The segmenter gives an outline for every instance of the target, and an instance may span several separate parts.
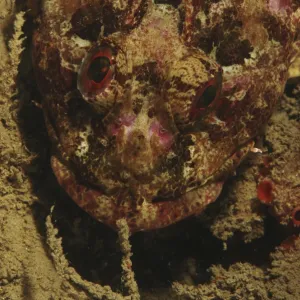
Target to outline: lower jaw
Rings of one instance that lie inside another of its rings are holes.
[[[145,202],[138,204],[130,199],[117,199],[114,197],[105,195],[99,190],[90,188],[79,183],[76,179],[75,175],[57,158],[54,155],[51,159],[52,168],[60,185],[79,206],[97,220],[106,224],[114,229],[117,229],[116,222],[120,219],[126,219],[131,232],[150,230],[162,228],[179,221],[187,217],[200,214],[208,204],[216,200],[222,189],[223,182],[220,182],[207,184],[199,188],[193,190],[177,198],[161,202]]]
[[[207,205],[215,201],[221,192],[224,180],[225,174],[235,169],[253,146],[252,142],[240,149],[235,153],[225,162],[220,171],[215,173],[208,179],[207,183],[176,198],[163,201],[137,203],[130,198],[119,195],[118,198],[104,194],[99,190],[81,184],[69,168],[65,165],[56,157],[52,155],[51,162],[52,168],[57,178],[58,182],[78,206],[87,212],[96,219],[117,230],[116,222],[120,219],[125,219],[131,232],[150,230],[162,228],[177,222],[190,216],[198,215],[205,209]]]

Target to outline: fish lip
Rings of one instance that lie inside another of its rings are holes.
[[[216,171],[206,178],[200,183],[189,189],[185,189],[183,193],[171,194],[170,192],[170,196],[165,197],[157,195],[152,196],[152,198],[146,199],[147,202],[155,204],[158,203],[162,203],[170,201],[176,201],[180,199],[186,195],[191,192],[195,192],[200,189],[204,188],[206,186],[215,182],[221,182],[225,181],[225,177],[228,177],[237,167],[245,157],[249,153],[252,148],[254,143],[253,140],[248,140],[235,149],[235,151],[225,159],[222,165]],[[75,166],[72,166],[72,162],[63,158],[63,156],[59,155],[54,155],[60,162],[66,168],[73,173],[76,179],[77,183],[97,193],[101,193],[107,196],[114,197],[114,195],[117,195],[126,193],[130,194],[130,187],[117,187],[109,192],[106,186],[99,184],[94,184],[89,181],[84,179],[80,177],[79,173]],[[225,167],[227,163],[230,167]],[[231,160],[233,162],[230,164]]]
[[[162,228],[178,222],[191,216],[198,215],[205,209],[207,205],[215,201],[218,197],[222,190],[223,182],[212,182],[184,194],[177,198],[168,201],[155,203],[146,201],[138,202],[131,201],[131,194],[106,195],[97,189],[90,188],[78,182],[74,174],[60,161],[55,156],[51,156],[51,163],[52,168],[59,184],[76,204],[97,220],[116,230],[117,230],[116,222],[123,217],[127,222],[131,233],[139,231],[144,231]]]
[[[84,186],[88,189],[105,194],[108,196],[112,196],[115,194],[128,191],[131,192],[129,187],[120,188],[116,188],[109,192],[107,192],[106,186],[102,184],[94,184],[88,180],[81,177],[76,167],[72,165],[72,161],[68,160],[64,158],[60,155],[55,154],[51,156],[56,158],[68,171],[72,173],[78,184]],[[208,184],[212,184],[206,180],[205,182],[199,185],[196,184],[192,189],[186,189],[183,193],[179,193],[171,195],[166,197],[155,195],[147,202],[152,203],[156,203],[170,201],[175,201],[183,196],[188,193],[203,187]],[[135,178],[136,181],[139,178]],[[119,179],[120,181],[125,182]]]

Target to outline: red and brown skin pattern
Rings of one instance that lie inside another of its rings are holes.
[[[157,4],[149,0],[118,0],[88,1],[44,0],[39,27],[34,36],[33,58],[39,87],[43,96],[43,109],[50,138],[53,142],[52,167],[59,183],[76,203],[98,220],[114,228],[118,219],[125,217],[132,232],[160,228],[192,215],[197,215],[219,196],[225,178],[234,170],[253,145],[253,138],[267,121],[278,98],[283,90],[288,68],[293,55],[292,47],[299,18],[294,3],[289,3],[288,7],[276,8],[263,1],[255,7],[248,1],[201,1],[195,0],[169,1],[175,5]]]
[[[265,154],[261,158],[260,172],[257,181],[257,198],[263,203],[269,206],[270,213],[276,217],[282,224],[291,225],[294,227],[300,227],[300,186],[299,182],[300,174],[300,149],[299,146],[284,153],[277,157]],[[296,130],[300,131],[300,125]]]

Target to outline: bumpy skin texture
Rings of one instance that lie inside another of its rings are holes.
[[[269,207],[269,212],[279,220],[281,224],[288,225],[291,227],[300,227],[300,144],[299,140],[300,124],[295,120],[291,120],[289,128],[283,131],[284,126],[279,123],[273,130],[272,135],[267,130],[266,139],[273,152],[260,156],[261,162],[258,176],[257,177],[257,196],[260,201]],[[282,124],[286,121],[284,114],[280,114]],[[274,132],[278,132],[277,136]]]
[[[198,214],[219,196],[225,177],[234,170],[253,145],[252,140],[268,119],[277,100],[283,91],[289,65],[294,54],[293,46],[299,21],[299,10],[295,1],[282,6],[275,1],[199,1],[195,0],[169,1],[173,5],[153,3],[149,0],[122,1],[118,0],[88,1],[44,0],[40,25],[34,36],[33,58],[39,87],[43,96],[42,104],[49,135],[53,143],[52,168],[60,184],[77,204],[97,219],[114,228],[118,219],[126,218],[131,231],[148,230],[163,227],[189,216]],[[96,56],[104,56],[108,67],[103,84],[88,75],[88,71]],[[203,95],[209,86],[213,86],[214,96],[208,101]]]

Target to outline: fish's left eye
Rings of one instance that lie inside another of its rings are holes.
[[[299,227],[300,225],[300,208],[299,206],[295,208],[294,209],[292,212],[292,220],[295,227]]]
[[[214,105],[219,97],[221,92],[221,80],[222,82],[221,74],[218,74],[215,78],[211,79],[204,87],[199,88],[199,90],[197,91],[191,108],[190,115],[191,118],[194,119],[201,115]]]
[[[197,97],[196,104],[196,108],[200,109],[204,109],[210,105],[216,99],[217,93],[217,87],[214,85],[208,85],[201,94]]]

